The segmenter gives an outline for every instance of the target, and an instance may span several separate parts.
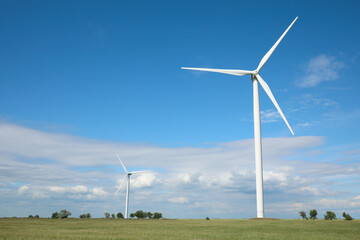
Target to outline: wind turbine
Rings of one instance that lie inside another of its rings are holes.
[[[262,154],[261,132],[260,113],[259,98],[258,81],[260,83],[266,93],[273,103],[291,132],[294,136],[294,133],[284,115],[271,91],[267,84],[260,75],[260,71],[268,60],[278,45],[298,18],[297,16],[290,25],[280,37],[277,41],[261,60],[257,68],[253,71],[247,70],[221,69],[199,68],[194,68],[182,67],[182,69],[196,70],[200,71],[215,72],[239,76],[250,75],[253,85],[253,101],[254,123],[255,156],[256,174],[256,187],[257,209],[257,218],[263,218],[264,216],[263,183]]]
[[[116,196],[117,194],[121,188],[125,180],[126,182],[127,180],[126,197],[125,214],[125,219],[129,218],[128,217],[128,208],[129,202],[130,184],[130,176],[133,174],[142,173],[148,171],[136,171],[128,172],[125,166],[121,160],[118,154],[116,154],[117,158],[119,159],[122,166],[126,173],[119,186],[115,194]]]

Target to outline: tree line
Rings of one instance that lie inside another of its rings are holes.
[[[151,213],[153,212],[147,212],[142,210],[138,210],[134,213],[130,213],[130,218],[145,219],[159,219],[163,218],[162,213],[157,212]],[[67,218],[71,216],[71,212],[64,209],[65,210],[61,210],[58,212],[53,212],[51,218],[54,219],[63,219]],[[307,215],[304,211],[300,211],[299,214],[303,219],[307,220],[311,219],[313,220],[318,219],[317,217],[318,213],[316,209],[313,209],[309,211],[309,218]],[[105,211],[104,216],[107,219],[113,218],[112,219],[118,218],[116,219],[123,219],[124,217],[122,213],[120,212],[111,214]],[[326,220],[331,220],[336,219],[336,215],[335,212],[331,211],[326,211],[324,218]],[[353,220],[349,213],[343,212],[342,216],[346,220]],[[80,218],[91,218],[91,214],[89,213],[85,213],[87,214],[82,214],[78,217]],[[39,215],[29,215],[28,218],[39,218]]]
[[[138,219],[159,219],[163,218],[162,215],[162,213],[156,212],[153,213],[144,211],[142,210],[138,210],[134,213],[130,213],[130,218],[134,218],[136,217]],[[118,218],[124,218],[122,213],[118,213],[116,216]],[[106,218],[110,218],[110,213],[106,212],[104,213],[105,217]],[[111,218],[115,218],[115,215],[116,214],[111,214]]]
[[[130,218],[145,219],[159,219],[163,218],[162,213],[156,212],[152,213],[141,210],[138,210],[134,213],[130,213]],[[51,218],[54,219],[63,219],[67,218],[71,216],[71,212],[64,209],[65,210],[61,210],[58,212],[53,212]],[[110,214],[109,212],[105,212],[103,216],[107,219],[113,218],[112,219],[118,218],[116,219],[123,219],[124,217],[122,213],[121,212]],[[82,214],[78,217],[80,218],[91,218],[91,214],[89,213],[85,213],[87,214]],[[29,215],[29,218],[39,218],[39,215]]]
[[[311,219],[313,220],[317,219],[317,215],[318,213],[316,209],[313,209],[309,211],[309,219],[307,216],[305,212],[304,211],[300,211],[299,214],[303,219],[307,220]],[[336,219],[336,215],[335,212],[331,211],[326,211],[325,216],[324,214],[324,219],[327,220],[332,220]],[[353,220],[353,218],[348,214],[344,211],[342,215],[343,216],[345,220]]]

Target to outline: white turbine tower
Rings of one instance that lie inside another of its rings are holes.
[[[148,171],[136,171],[128,172],[125,166],[121,160],[118,154],[116,154],[117,158],[119,159],[122,166],[126,173],[119,186],[115,194],[116,196],[117,194],[121,188],[124,181],[127,181],[126,196],[125,213],[125,219],[129,218],[128,217],[128,209],[129,203],[130,185],[130,177],[132,174],[143,173]]]
[[[290,126],[271,91],[269,87],[265,81],[261,77],[259,73],[262,68],[268,60],[278,45],[297,19],[297,16],[295,19],[280,37],[277,41],[272,47],[265,55],[260,62],[256,70],[252,70],[254,71],[246,70],[220,69],[198,68],[192,68],[182,67],[182,69],[197,70],[202,71],[215,72],[239,76],[250,75],[253,83],[253,100],[254,122],[254,129],[255,151],[256,178],[256,187],[257,209],[257,218],[264,218],[263,184],[262,154],[261,137],[260,110],[259,102],[259,98],[258,83],[259,82],[273,103],[293,135],[294,134]]]

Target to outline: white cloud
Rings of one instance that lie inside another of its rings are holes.
[[[102,199],[110,194],[101,187],[97,187],[92,189],[88,192],[90,193],[84,196],[88,199],[94,200],[92,199]]]
[[[279,184],[279,186],[285,186],[287,185],[288,175],[286,173],[279,171],[265,171],[263,174],[263,179],[265,183],[268,182],[275,182]]]
[[[103,188],[99,187],[97,188],[92,189],[92,191],[91,191],[94,195],[101,196],[106,196],[108,194]]]
[[[131,187],[138,188],[146,188],[150,187],[154,185],[156,181],[156,175],[153,173],[144,173],[140,174],[135,178],[131,180]]]
[[[55,186],[51,186],[47,188],[52,192],[60,194],[69,193],[86,193],[88,192],[88,188],[86,186],[80,185],[76,185],[78,186],[69,187]]]
[[[96,187],[92,189],[88,189],[88,187],[82,185],[72,186],[46,186],[28,185],[24,185],[19,187],[17,191],[19,195],[28,195],[35,199],[40,198],[48,198],[53,197],[60,196],[72,199],[80,199],[82,198],[93,199],[109,195],[104,189],[100,187]]]
[[[60,194],[64,194],[67,190],[65,187],[53,186],[48,188],[50,189],[49,190],[52,192],[58,193]]]
[[[182,173],[177,175],[178,184],[185,185],[192,185],[201,183],[204,181],[204,177],[201,173],[197,172],[190,172],[192,173],[187,172],[186,173]]]
[[[346,208],[359,208],[360,206],[360,198],[358,198],[359,196],[352,199],[328,199],[324,198],[316,202],[316,203],[320,205],[324,208],[337,208],[335,209],[341,208],[339,209]]]
[[[183,197],[179,197],[177,198],[171,198],[167,200],[170,202],[175,203],[179,203],[184,204],[189,202],[189,200],[187,198]]]
[[[318,189],[319,188],[313,187],[305,186],[307,187],[302,187],[299,189],[303,192],[306,192],[312,194],[310,195],[320,196],[324,194]]]
[[[26,185],[22,186],[17,189],[17,193],[20,195],[29,195],[31,198],[36,199],[45,199],[49,198],[49,196],[42,188],[30,186],[31,185]]]
[[[339,74],[340,70],[344,68],[345,66],[344,62],[337,60],[335,57],[322,54],[318,56],[311,59],[308,63],[306,67],[305,73],[306,75],[302,78],[297,81],[297,85],[302,88],[307,87],[314,87],[321,83],[321,82],[334,80],[339,78]]]
[[[18,193],[21,195],[25,193],[29,190],[30,187],[27,185],[25,185],[18,188]]]
[[[82,185],[78,185],[78,186],[71,187],[71,191],[77,193],[84,193],[88,192],[88,188],[87,187]]]

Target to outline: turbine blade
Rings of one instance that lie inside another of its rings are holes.
[[[268,60],[276,48],[283,38],[287,33],[292,26],[298,18],[297,16],[290,25],[277,41],[261,60],[256,70],[259,71],[260,71],[265,64]]]
[[[252,71],[244,70],[226,69],[220,69],[202,68],[193,68],[183,67],[180,69],[194,70],[201,71],[214,72],[227,74],[239,76],[250,75],[255,73]]]
[[[255,76],[260,83],[263,88],[273,103],[283,119],[291,132],[294,136],[294,133],[285,117],[282,111],[277,102],[270,89],[266,82],[263,80],[259,74],[256,74]]]
[[[115,197],[121,188],[127,176],[127,173],[124,178],[122,180],[119,186],[119,187],[116,192],[115,195]]]
[[[120,158],[118,154],[116,153],[117,158],[119,159],[122,166],[126,173],[128,173],[128,172]]]

